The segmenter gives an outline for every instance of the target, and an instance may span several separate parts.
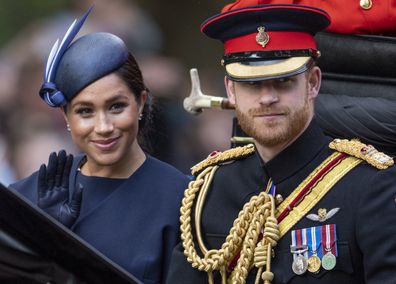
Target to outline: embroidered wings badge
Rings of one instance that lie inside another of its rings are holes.
[[[327,209],[323,208],[319,208],[321,209],[318,209],[318,214],[309,214],[305,217],[313,221],[325,222],[325,221],[329,219],[337,213],[340,209],[341,208],[334,208],[327,212]]]

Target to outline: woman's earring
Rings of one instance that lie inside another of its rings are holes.
[[[138,119],[138,120],[142,120],[143,116],[142,112],[141,114],[140,112]]]
[[[67,131],[71,132],[69,131],[71,131],[70,126],[68,123],[66,126],[67,127]]]

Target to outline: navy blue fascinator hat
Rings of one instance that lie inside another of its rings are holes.
[[[81,37],[71,43],[91,11],[92,7],[79,20],[75,20],[66,33],[61,43],[57,40],[52,48],[46,64],[44,76],[44,82],[39,93],[41,98],[51,107],[60,107],[65,105],[69,102],[84,88],[95,81],[120,68],[128,60],[128,50],[124,42],[118,37],[109,33],[92,33]]]

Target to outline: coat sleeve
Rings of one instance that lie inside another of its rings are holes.
[[[356,238],[363,255],[363,262],[365,274],[365,279],[367,284],[374,283],[394,283],[395,279],[396,261],[396,171],[395,166],[387,170],[379,171],[371,180],[367,180],[367,187],[361,189],[362,191],[356,218]]]

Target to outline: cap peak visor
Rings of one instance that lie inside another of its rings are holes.
[[[227,75],[231,79],[235,81],[253,81],[268,80],[294,76],[304,72],[311,66],[314,61],[312,57],[306,56],[308,57],[294,57],[286,59],[276,60],[255,61],[245,62],[236,62],[228,64],[225,67]]]

